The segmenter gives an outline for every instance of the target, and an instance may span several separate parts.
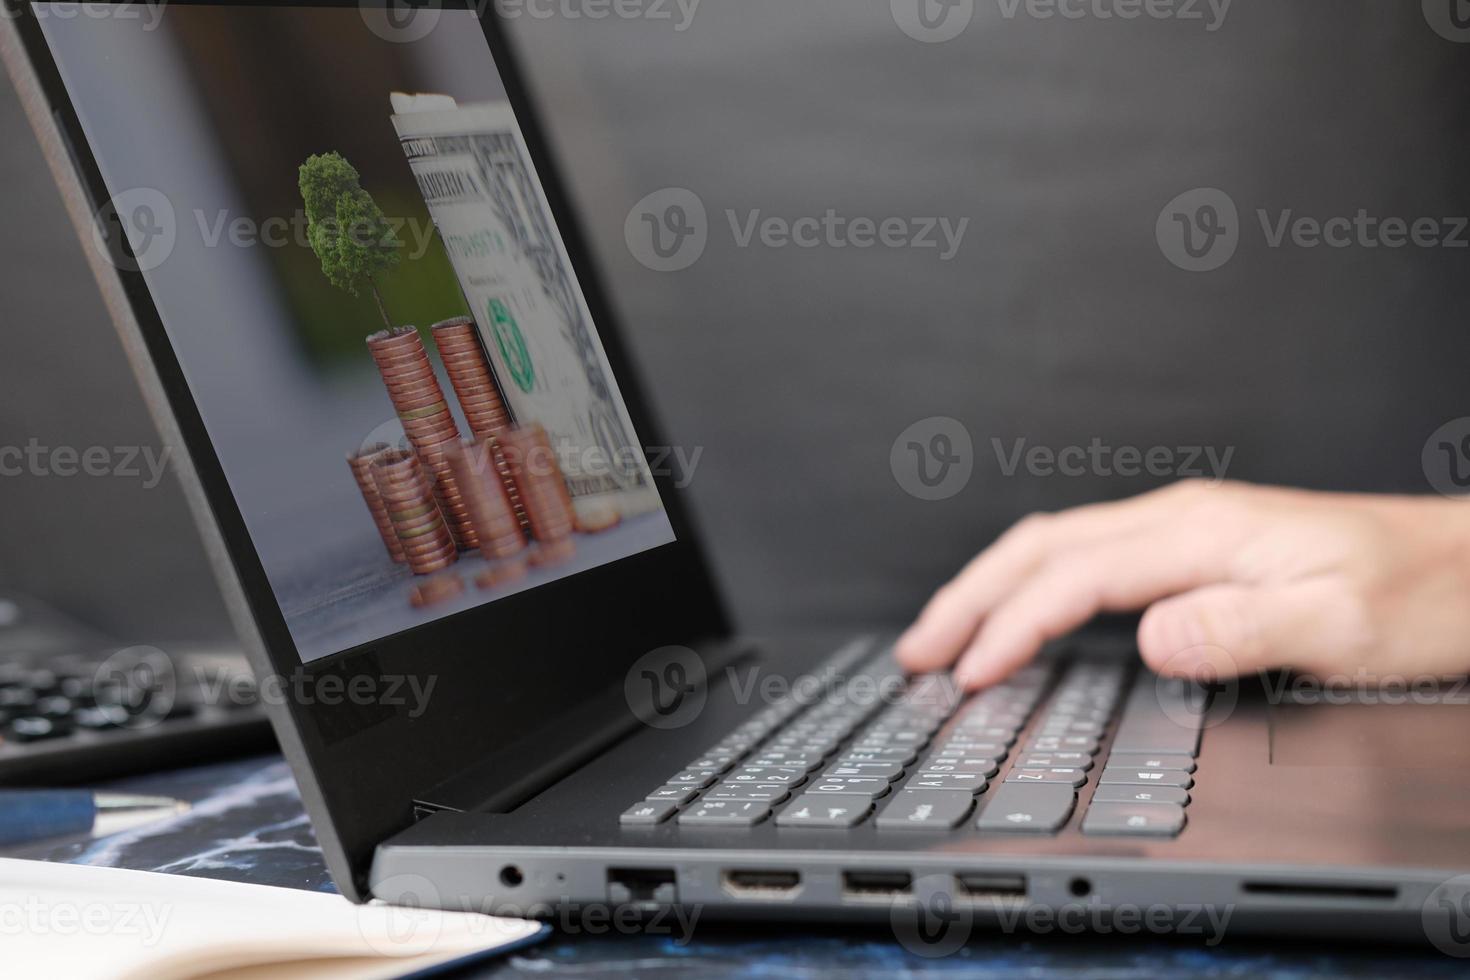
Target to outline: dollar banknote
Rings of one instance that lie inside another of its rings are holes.
[[[511,414],[518,423],[539,422],[546,428],[579,514],[605,513],[609,506],[628,516],[657,509],[662,505],[578,283],[509,102],[490,102],[460,105],[449,96],[392,94],[392,122],[463,291]]]

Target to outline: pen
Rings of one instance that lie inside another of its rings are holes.
[[[47,838],[80,833],[102,836],[188,812],[189,804],[166,797],[111,793],[94,793],[89,790],[0,790],[0,845],[20,843]]]

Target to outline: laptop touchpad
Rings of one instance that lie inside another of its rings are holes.
[[[1456,697],[1452,693],[1459,682],[1449,682],[1437,696],[1417,696],[1410,692],[1354,692],[1337,700],[1354,703],[1326,703],[1325,697],[1310,703],[1298,700],[1273,704],[1270,709],[1271,762],[1275,765],[1416,768],[1470,768],[1470,691],[1461,690]]]

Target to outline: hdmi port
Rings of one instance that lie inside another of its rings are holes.
[[[960,873],[955,876],[958,897],[984,901],[1007,902],[1025,900],[1027,892],[1027,883],[1025,875],[997,873]]]
[[[847,871],[842,874],[843,895],[847,897],[854,898],[885,899],[912,894],[912,876],[909,872],[891,871]]]
[[[779,870],[726,870],[722,876],[722,884],[727,893],[739,898],[772,899],[793,897],[800,889],[801,878],[799,872]]]

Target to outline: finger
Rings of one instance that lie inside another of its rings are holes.
[[[1064,553],[1050,561],[993,612],[956,666],[956,681],[964,688],[993,685],[1032,658],[1047,641],[1066,635],[1100,613],[1137,610],[1158,599],[1226,578],[1236,538],[1212,526],[1197,524],[1175,529],[1171,525],[1119,540],[1102,542],[1073,553]]]
[[[1018,523],[970,562],[952,581],[938,591],[899,641],[895,651],[902,666],[912,671],[931,671],[950,665],[972,639],[981,621],[1001,600],[1040,565],[1060,551],[1139,531],[1176,513],[1193,491],[1193,484],[1179,484],[1125,500],[1084,506],[1053,515],[1038,515]]]
[[[1198,679],[1203,670],[1218,676],[1236,676],[1287,665],[1310,671],[1327,671],[1334,662],[1360,648],[1367,633],[1361,611],[1337,581],[1319,578],[1277,585],[1216,584],[1157,602],[1147,611],[1140,624],[1138,636],[1140,652],[1145,662],[1158,673]]]

